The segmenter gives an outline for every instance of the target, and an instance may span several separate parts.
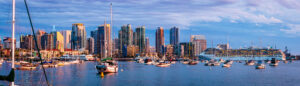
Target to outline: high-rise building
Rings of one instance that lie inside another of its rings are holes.
[[[53,36],[53,47],[52,45],[53,48],[51,49],[56,49],[62,52],[64,51],[64,38],[62,34],[60,32],[56,31],[55,32],[51,32],[51,33]]]
[[[27,35],[25,36],[21,35],[20,38],[20,48],[25,49],[29,49],[27,50],[35,48],[33,47],[34,45],[33,44],[34,40],[33,42],[33,36],[31,35]]]
[[[179,28],[177,27],[172,27],[170,30],[170,44],[173,45],[179,45]]]
[[[94,38],[90,37],[91,38],[88,38],[87,42],[88,44],[87,48],[89,52],[89,54],[94,54]]]
[[[102,57],[112,56],[110,55],[112,55],[111,52],[112,54],[111,49],[112,51],[111,47],[112,49],[111,41],[111,37],[110,30],[111,32],[110,25],[111,24],[107,24],[105,23],[104,25],[98,26],[98,29],[94,31],[91,32],[91,35],[94,39],[94,54],[99,54],[101,58]]]
[[[194,52],[195,54],[194,47],[195,49],[194,45],[195,46],[192,42],[182,42],[184,43],[180,43],[180,46],[181,50],[180,48],[181,56],[184,57],[191,57],[195,56]]]
[[[119,32],[119,46],[120,44],[119,50],[122,55],[127,55],[122,53],[126,53],[122,51],[125,50],[125,51],[128,50],[123,48],[127,48],[128,45],[132,45],[133,35],[133,30],[131,29],[131,25],[129,24],[125,25],[122,26],[120,31]]]
[[[163,50],[165,49],[164,46],[165,45],[164,42],[164,31],[162,27],[158,27],[158,29],[156,31],[156,51],[159,57],[162,57],[163,56],[165,51]]]
[[[145,42],[146,43],[145,47],[146,45],[146,49],[145,49],[147,54],[151,53],[150,52],[150,45],[149,38],[147,36]]]
[[[71,32],[73,31],[69,30],[63,30],[65,31],[61,31],[59,32],[63,35],[64,39],[64,48],[67,49],[71,49]]]
[[[74,23],[76,24],[72,24],[72,28],[71,39],[71,48],[74,50],[81,50],[81,51],[85,50],[86,44],[86,32],[84,24],[80,23]]]
[[[146,49],[146,45],[145,40],[146,42],[145,37],[145,26],[140,26],[142,27],[137,27],[136,30],[135,34],[136,32],[136,38],[135,36],[136,40],[136,44],[139,48],[139,52],[140,54],[144,54],[146,50],[144,49]]]
[[[36,32],[37,44],[40,50],[41,48],[42,50],[41,41],[42,39],[41,38],[46,32],[42,30],[39,30]],[[33,42],[33,47],[36,51],[37,50],[34,40]]]
[[[51,34],[45,33],[41,38],[41,45],[43,50],[52,50],[54,45],[54,44],[53,41],[54,43],[53,38],[53,34]]]
[[[195,51],[195,55],[198,55],[202,52],[207,48],[207,43],[204,35],[192,35],[191,37],[191,41],[195,46],[194,47]]]
[[[6,49],[11,49],[12,47],[12,38],[8,37],[4,37],[3,40],[3,48]],[[16,44],[16,40],[14,40],[15,45]],[[16,45],[15,46],[16,48]]]
[[[173,54],[178,56],[180,54],[179,50],[180,52],[179,45],[179,28],[174,26],[174,28],[173,26],[170,30],[170,44],[173,45]]]

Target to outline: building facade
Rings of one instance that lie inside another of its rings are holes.
[[[94,54],[94,38],[90,37],[91,38],[88,38],[87,42],[88,44],[87,49],[89,53],[90,54]]]
[[[80,23],[74,23],[76,24],[72,24],[71,40],[71,49],[73,50],[77,50],[84,51],[86,46],[86,32],[84,24]]]
[[[120,44],[119,49],[120,54],[124,56],[126,52],[124,51],[128,50],[123,48],[127,48],[127,46],[134,44],[132,43],[133,41],[133,31],[130,24],[126,24],[128,25],[124,25],[122,26],[120,31],[119,32],[119,46]]]
[[[59,32],[63,35],[64,39],[64,48],[67,49],[71,49],[71,35],[72,31],[70,30],[63,30],[65,31],[61,31]]]
[[[164,48],[165,47],[164,44],[165,46],[164,41],[164,31],[162,27],[158,27],[158,29],[156,31],[156,37],[155,41],[156,39],[155,43],[156,41],[155,47],[156,45],[156,51],[159,57],[163,57],[164,55],[164,51],[165,53]]]
[[[194,45],[195,52],[195,56],[198,55],[202,52],[207,48],[207,42],[204,35],[192,35],[191,37],[191,41],[195,46]]]
[[[146,47],[145,32],[145,26],[140,26],[142,27],[137,27],[136,30],[135,34],[136,32],[136,44],[139,48],[139,53],[140,55],[144,55],[146,50],[145,51]]]
[[[179,56],[180,52],[178,51],[180,51],[179,46],[179,28],[174,26],[174,28],[173,26],[170,30],[170,44],[173,45],[173,54]]]
[[[104,25],[98,26],[97,30],[91,32],[91,35],[94,39],[94,54],[96,54],[100,55],[101,59],[103,57],[111,56],[112,54],[112,50],[111,52],[112,48],[111,37],[110,30],[111,32],[110,25],[111,24],[107,24],[105,23]]]
[[[53,48],[51,49],[56,49],[60,51],[61,52],[65,51],[64,50],[64,38],[62,34],[60,32],[56,31],[55,32],[51,32],[51,33],[53,36]]]

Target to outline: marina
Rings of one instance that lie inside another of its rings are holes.
[[[134,61],[127,62],[119,61],[118,64],[119,68],[118,73],[112,73],[104,74],[104,78],[100,75],[95,67],[99,63],[90,61],[80,64],[72,64],[64,66],[53,68],[46,68],[46,71],[51,85],[56,86],[66,85],[69,86],[77,86],[98,85],[123,86],[124,84],[132,86],[138,86],[142,85],[146,86],[163,85],[179,85],[184,86],[189,85],[200,86],[198,85],[210,86],[223,85],[225,84],[233,86],[254,86],[252,85],[261,86],[294,86],[300,84],[298,81],[300,80],[299,74],[300,70],[298,65],[300,65],[300,61],[289,61],[285,63],[281,61],[278,66],[274,67],[274,66],[265,65],[265,69],[261,69],[259,70],[255,68],[255,65],[251,66],[246,66],[244,62],[240,63],[235,61],[230,68],[224,68],[221,66],[204,66],[205,63],[200,62],[196,65],[189,65],[178,62],[167,67],[157,67],[154,65],[148,65],[134,62]],[[15,70],[16,75],[15,82],[16,85],[47,85],[43,80],[42,72],[40,68],[36,70],[29,71],[21,70]],[[0,66],[0,74],[8,74],[10,69],[10,63],[4,62],[4,64]],[[0,85],[10,84],[6,81],[5,81],[0,81]],[[131,83],[133,82],[141,82],[139,83]]]

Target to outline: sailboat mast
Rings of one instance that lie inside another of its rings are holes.
[[[12,49],[11,47],[12,51],[12,68],[15,68],[15,63],[14,65],[15,57],[15,0],[12,0],[12,8],[13,6],[12,11]]]
[[[15,0],[12,0],[12,49],[11,47],[12,51],[12,69],[15,69],[15,63],[14,65],[15,57]],[[11,86],[14,86],[14,82],[11,82]]]
[[[110,44],[111,50],[110,49],[111,53],[110,55],[112,55],[109,57],[112,57],[113,45],[112,46],[113,42],[114,35],[113,31],[113,27],[112,16],[112,2],[110,5],[110,9],[111,23],[111,29],[110,27],[111,31],[112,35],[113,33],[113,38],[112,36],[110,42],[111,40]],[[110,33],[110,35],[111,35],[111,34]]]

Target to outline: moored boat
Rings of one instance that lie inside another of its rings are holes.
[[[227,68],[231,67],[232,61],[225,61],[225,63],[221,66]]]
[[[265,69],[265,66],[262,61],[258,61],[257,66],[256,64],[256,69]]]
[[[272,58],[271,63],[268,65],[273,66],[278,66],[278,63],[276,59],[274,58]]]
[[[171,65],[168,63],[161,62],[156,65],[158,67],[169,67]]]
[[[147,58],[147,59],[144,60],[144,63],[148,65],[154,64],[153,63],[153,61],[152,60]]]
[[[253,60],[249,60],[248,62],[247,60],[245,64],[251,66],[251,65],[255,65],[255,61]]]
[[[20,64],[21,66],[16,69],[20,70],[35,70],[37,68],[38,64],[28,63],[23,63],[25,64]]]
[[[199,63],[196,61],[191,61],[187,64],[191,65],[195,65]]]
[[[101,72],[104,73],[117,73],[118,71],[118,66],[116,62],[112,61],[107,61],[103,62],[98,65],[96,65],[96,68],[100,74]]]

